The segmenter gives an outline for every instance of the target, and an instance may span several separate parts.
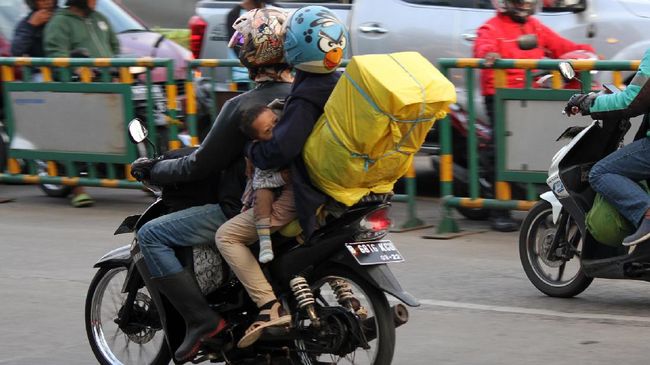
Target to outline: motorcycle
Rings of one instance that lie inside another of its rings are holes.
[[[570,127],[560,137],[572,137],[571,141],[556,153],[549,169],[547,184],[551,190],[543,193],[539,202],[534,205],[522,223],[519,240],[520,261],[528,278],[535,287],[547,295],[554,297],[572,297],[579,294],[589,286],[594,278],[625,279],[650,281],[650,245],[643,244],[630,248],[619,245],[615,247],[598,242],[590,233],[585,222],[587,212],[591,209],[596,194],[588,182],[588,174],[594,164],[621,146],[623,138],[631,126],[629,120],[596,120],[586,127]],[[576,75],[569,63],[562,63],[560,67],[565,77],[572,78]],[[604,85],[607,92],[619,92],[615,86]]]
[[[305,243],[299,244],[295,238],[274,237],[275,260],[262,266],[280,300],[292,315],[291,327],[267,328],[259,340],[249,347],[241,349],[235,345],[246,329],[255,319],[258,310],[239,281],[225,264],[213,245],[176,249],[177,256],[184,266],[192,269],[208,302],[228,323],[227,329],[211,340],[204,342],[193,363],[207,361],[234,364],[321,364],[328,363],[373,364],[391,364],[395,345],[395,328],[408,322],[408,311],[401,302],[389,307],[386,292],[411,307],[419,306],[418,300],[403,289],[387,265],[405,260],[391,241],[384,238],[391,224],[388,214],[390,203],[387,196],[371,196],[358,204],[334,216]],[[183,339],[185,328],[184,320],[152,282],[136,237],[131,244],[116,249],[103,256],[94,266],[98,270],[89,286],[85,309],[85,322],[88,340],[97,360],[102,364],[167,364]],[[145,223],[168,212],[164,202],[165,189],[147,185],[159,197],[144,213],[127,217],[114,234],[136,232]],[[134,143],[147,142],[147,130],[139,120],[129,123],[129,134]]]

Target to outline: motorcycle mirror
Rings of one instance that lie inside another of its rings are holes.
[[[134,118],[129,122],[128,127],[129,136],[132,142],[136,144],[143,142],[147,137],[148,131],[142,122],[138,118]]]
[[[518,46],[521,50],[530,50],[534,49],[538,47],[538,39],[536,35],[532,34],[527,34],[521,36],[517,38],[517,42]]]
[[[575,71],[572,66],[569,62],[563,61],[565,62],[560,62],[558,67],[561,73],[565,78],[569,80],[574,79],[576,75]]]

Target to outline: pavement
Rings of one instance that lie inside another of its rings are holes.
[[[648,363],[647,339],[650,335],[650,298],[646,282],[596,280],[584,293],[573,299],[549,298],[537,291],[526,278],[520,265],[517,247],[518,233],[489,232],[487,222],[472,222],[459,218],[458,222],[463,229],[484,232],[445,240],[422,239],[423,235],[433,232],[434,228],[390,234],[390,238],[406,258],[406,263],[390,265],[404,288],[420,299],[421,307],[410,309],[411,321],[398,329],[394,364],[522,365],[529,364],[577,365],[644,364]],[[36,186],[0,185],[0,196],[15,198],[13,202],[0,204],[0,360],[0,364],[91,364],[96,362],[86,339],[84,323],[84,305],[87,288],[95,272],[92,266],[97,259],[110,250],[128,243],[129,237],[111,235],[124,216],[141,212],[152,199],[142,191],[95,188],[87,189],[96,201],[95,207],[79,209],[71,207],[66,200],[46,197]],[[422,198],[417,200],[417,216],[428,223],[437,224],[441,210],[436,198]],[[406,219],[406,203],[394,203],[391,215],[397,226]],[[521,219],[525,213],[516,213]]]

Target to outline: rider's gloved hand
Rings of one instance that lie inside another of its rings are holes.
[[[160,159],[152,159],[145,157],[140,157],[134,161],[131,165],[131,174],[136,180],[141,181],[150,179],[150,172],[153,167]]]
[[[582,115],[590,115],[590,108],[593,102],[597,95],[596,93],[592,92],[587,94],[575,94],[570,98],[565,107],[564,112],[569,116],[577,114],[578,112]]]

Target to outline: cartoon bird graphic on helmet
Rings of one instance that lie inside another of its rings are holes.
[[[320,6],[309,6],[300,9],[294,13],[289,22],[285,39],[285,57],[288,63],[300,70],[317,73],[326,73],[333,72],[341,63],[344,57],[348,42],[347,29],[339,19],[327,8]]]

